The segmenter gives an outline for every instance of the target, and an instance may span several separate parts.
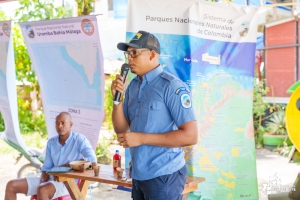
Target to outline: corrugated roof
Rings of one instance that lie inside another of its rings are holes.
[[[266,28],[274,26],[285,23],[291,21],[295,20],[295,17],[290,17],[276,21],[270,22],[265,25],[266,27]]]

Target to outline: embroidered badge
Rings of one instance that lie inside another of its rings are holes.
[[[181,97],[181,105],[185,108],[191,108],[192,105],[190,95],[186,93],[184,94],[182,94]]]
[[[132,39],[133,40],[139,40],[142,35],[141,33],[137,33]]]
[[[185,87],[182,87],[178,88],[175,92],[175,94],[179,95],[182,91],[186,91],[186,88]]]

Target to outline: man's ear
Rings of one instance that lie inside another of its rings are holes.
[[[156,57],[156,52],[153,50],[151,50],[150,53],[150,60],[151,60]]]

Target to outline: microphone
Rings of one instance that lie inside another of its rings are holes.
[[[123,78],[123,82],[124,84],[129,71],[129,65],[126,63],[124,63],[121,68],[121,75]],[[117,90],[114,98],[114,104],[117,105],[119,104],[121,96],[121,93],[118,91]]]

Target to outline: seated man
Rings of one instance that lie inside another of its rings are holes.
[[[53,180],[53,176],[49,176],[46,172],[53,167],[58,166],[69,166],[70,162],[83,159],[92,162],[90,163],[96,162],[96,158],[95,153],[92,148],[90,143],[85,136],[71,131],[72,124],[72,119],[70,114],[66,112],[61,112],[56,118],[56,128],[58,136],[53,137],[48,141],[46,151],[46,155],[42,169],[42,174],[40,178],[36,177],[30,177],[21,179],[17,179],[9,181],[6,186],[5,200],[16,200],[16,193],[21,193],[29,196],[37,194],[38,199],[51,199],[55,198],[69,194],[63,182],[57,182]]]

